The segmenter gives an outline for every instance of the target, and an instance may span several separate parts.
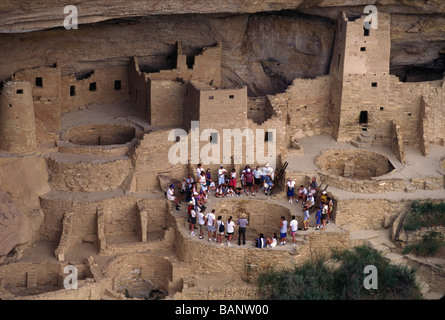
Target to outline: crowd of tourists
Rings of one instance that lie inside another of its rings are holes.
[[[190,174],[177,185],[172,184],[166,192],[167,198],[175,203],[176,209],[180,210],[181,203],[187,203],[187,216],[191,235],[204,239],[205,233],[209,242],[213,241],[222,246],[227,241],[227,246],[231,246],[236,226],[238,226],[238,245],[246,245],[246,232],[249,222],[244,212],[235,222],[232,216],[228,217],[227,221],[223,221],[222,215],[217,215],[214,209],[207,213],[206,204],[210,195],[214,194],[216,198],[251,196],[256,196],[257,192],[262,192],[266,195],[270,195],[275,186],[275,182],[278,177],[273,168],[266,164],[262,169],[258,166],[252,170],[248,164],[241,172],[240,177],[234,168],[230,172],[221,165],[214,181],[210,169],[204,169],[200,163],[196,169],[196,174],[195,178]],[[290,177],[286,183],[286,190],[289,203],[297,205],[302,202],[302,226],[299,227],[295,214],[289,223],[283,215],[277,227],[278,237],[276,232],[266,238],[262,232],[256,236],[253,245],[258,248],[274,247],[278,245],[286,245],[289,232],[292,238],[291,245],[296,245],[296,234],[297,230],[305,231],[309,229],[309,220],[311,213],[315,212],[315,229],[324,231],[330,222],[333,205],[333,199],[327,195],[326,190],[321,190],[314,176],[308,187],[302,185],[297,189],[296,182]],[[174,195],[176,187],[179,191],[179,196]]]

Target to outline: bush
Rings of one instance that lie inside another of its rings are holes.
[[[429,256],[433,255],[445,246],[445,242],[444,237],[440,232],[435,231],[431,231],[423,236],[421,240],[415,243],[408,245],[404,248],[403,253],[406,254],[412,252],[419,256]]]
[[[416,230],[422,227],[441,226],[445,226],[445,202],[434,203],[431,201],[422,202],[416,201],[411,202],[411,211],[407,215],[405,219],[404,226],[405,230]]]
[[[260,274],[258,278],[258,286],[265,299],[277,299],[282,300],[286,299],[299,300],[327,300],[331,299],[340,300],[401,299],[419,299],[421,295],[415,281],[415,271],[406,267],[390,265],[388,261],[376,250],[366,246],[359,246],[352,250],[340,251],[334,251],[333,258],[338,260],[342,264],[336,271],[331,271],[324,266],[323,261],[318,261],[314,263],[308,263],[291,271],[279,271],[273,270]],[[363,269],[368,265],[373,265],[377,268],[378,288],[368,290],[364,287],[363,282],[366,276]]]

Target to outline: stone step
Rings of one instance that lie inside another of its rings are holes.
[[[356,147],[359,148],[368,148],[372,146],[372,144],[368,142],[351,141],[351,144]]]

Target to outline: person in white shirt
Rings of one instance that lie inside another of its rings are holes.
[[[295,245],[295,238],[296,232],[298,229],[298,222],[295,217],[295,215],[293,215],[290,224],[290,229],[293,239],[292,245]]]
[[[299,190],[298,193],[298,199],[296,200],[296,204],[298,203],[300,199],[303,199],[303,205],[306,201],[308,192],[306,188],[302,185],[301,185]]]
[[[197,215],[198,219],[198,223],[200,232],[199,237],[201,239],[203,239],[204,227],[204,226],[206,222],[206,218],[205,220],[204,213],[200,210],[198,210]]]
[[[289,178],[287,184],[287,195],[289,199],[289,202],[292,203],[293,201],[295,186],[296,183],[295,182],[292,178]]]
[[[231,220],[233,219],[231,215],[228,219],[227,224],[227,234],[228,236],[227,241],[227,245],[230,246],[231,246],[231,240],[234,233],[235,223]]]
[[[214,213],[215,211],[215,209],[211,209],[213,210],[205,216],[207,223],[208,236],[208,240],[211,241],[211,236],[213,232],[215,242],[217,242],[216,233],[215,222],[216,218]]]
[[[254,177],[255,194],[256,193],[257,193],[259,188],[261,187],[262,183],[261,179],[263,174],[258,165],[253,171]]]
[[[223,185],[225,182],[225,173],[227,173],[227,171],[228,170],[224,169],[223,165],[220,165],[220,169],[218,171],[218,185]]]
[[[177,210],[181,210],[178,208],[180,207],[179,204],[178,199],[174,194],[174,190],[175,186],[174,185],[170,185],[169,189],[166,192],[167,199],[174,202]]]

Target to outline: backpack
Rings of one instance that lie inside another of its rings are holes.
[[[221,233],[225,231],[225,227],[223,222],[221,220],[221,222],[219,226],[219,232],[221,232]]]

